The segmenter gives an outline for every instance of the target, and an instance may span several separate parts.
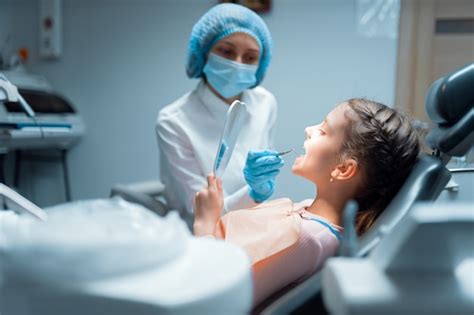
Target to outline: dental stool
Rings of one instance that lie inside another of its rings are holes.
[[[366,233],[358,239],[355,236],[354,227],[345,225],[345,235],[354,235],[353,239],[344,239],[348,244],[341,244],[341,248],[349,246],[350,257],[337,257],[329,259],[322,271],[310,277],[303,282],[289,289],[285,288],[254,309],[254,313],[263,314],[305,314],[324,313],[328,310],[337,314],[350,313],[354,310],[368,310],[357,305],[357,293],[363,294],[370,288],[371,295],[376,289],[372,288],[368,272],[363,274],[367,276],[364,287],[358,282],[352,282],[347,290],[342,286],[349,284],[343,279],[353,273],[359,272],[357,268],[350,269],[347,264],[357,264],[361,261],[374,260],[373,266],[378,264],[377,257],[384,256],[374,250],[384,251],[378,244],[390,235],[389,244],[396,242],[398,236],[393,232],[402,219],[407,217],[415,203],[423,202],[428,203],[431,207],[451,178],[451,174],[445,166],[452,156],[462,156],[470,150],[474,142],[474,64],[470,64],[434,82],[427,93],[425,105],[429,116],[436,125],[427,137],[427,142],[433,150],[433,155],[421,154],[409,177],[386,209]],[[464,213],[466,220],[470,220],[469,214]],[[373,308],[382,313],[382,308]],[[344,293],[353,292],[352,296]],[[388,312],[394,310],[387,307]],[[423,240],[433,242],[433,239]]]

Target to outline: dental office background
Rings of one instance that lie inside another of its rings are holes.
[[[159,110],[193,88],[199,81],[186,78],[184,63],[189,35],[193,25],[217,0],[62,0],[62,50],[59,58],[52,60],[40,58],[38,53],[39,31],[39,0],[0,0],[0,48],[4,57],[14,54],[20,47],[27,47],[31,54],[25,66],[28,72],[45,76],[57,92],[68,98],[82,116],[86,127],[85,136],[68,152],[68,163],[72,200],[107,197],[114,184],[159,179],[159,155],[154,128],[156,117]],[[262,85],[275,94],[279,105],[276,144],[276,150],[300,149],[304,136],[304,126],[319,122],[336,103],[351,97],[365,97],[393,105],[394,100],[397,54],[397,22],[386,25],[386,30],[377,36],[364,33],[359,24],[357,0],[272,0],[270,11],[261,15],[271,31],[274,41],[273,59]],[[22,163],[20,178],[20,192],[40,206],[49,206],[65,201],[61,164],[26,159]],[[277,189],[274,198],[283,196],[298,200],[314,197],[313,187],[294,175],[290,171],[294,156],[289,155],[282,171],[277,180]],[[7,180],[13,177],[7,166]]]

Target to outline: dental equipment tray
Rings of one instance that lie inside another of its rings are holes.
[[[28,116],[19,102],[0,101],[0,151],[7,152],[13,150],[46,149],[68,149],[78,141],[84,133],[85,129],[82,118],[70,102],[55,91],[46,79],[40,76],[18,71],[2,71],[18,89],[19,93],[28,103],[35,115],[34,119]]]
[[[36,123],[12,122],[0,122],[0,128],[10,129],[14,129],[35,128],[63,128],[71,129],[72,125],[68,123],[42,123],[34,124]]]

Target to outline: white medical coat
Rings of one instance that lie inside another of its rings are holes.
[[[165,197],[170,208],[179,210],[183,216],[190,216],[192,212],[192,205],[195,193],[207,186],[206,175],[212,172],[213,165],[229,105],[224,102],[215,95],[202,80],[193,91],[184,95],[174,102],[166,106],[160,111],[157,119],[156,128],[160,153],[160,174],[161,180],[165,185]],[[224,212],[256,205],[248,194],[248,189],[243,174],[247,154],[249,150],[273,148],[275,124],[277,115],[277,105],[275,97],[268,91],[262,87],[258,87],[244,91],[241,100],[246,103],[249,114],[249,118],[242,127],[238,140],[228,165],[222,177],[224,196]]]

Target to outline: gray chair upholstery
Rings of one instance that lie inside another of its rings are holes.
[[[365,234],[361,236],[357,256],[364,256],[375,246],[376,246],[385,233],[391,230],[409,210],[415,202],[419,202],[423,201],[428,202],[436,200],[448,182],[451,177],[449,170],[444,166],[440,160],[432,156],[424,155],[420,157],[411,173],[399,191],[376,221]]]

